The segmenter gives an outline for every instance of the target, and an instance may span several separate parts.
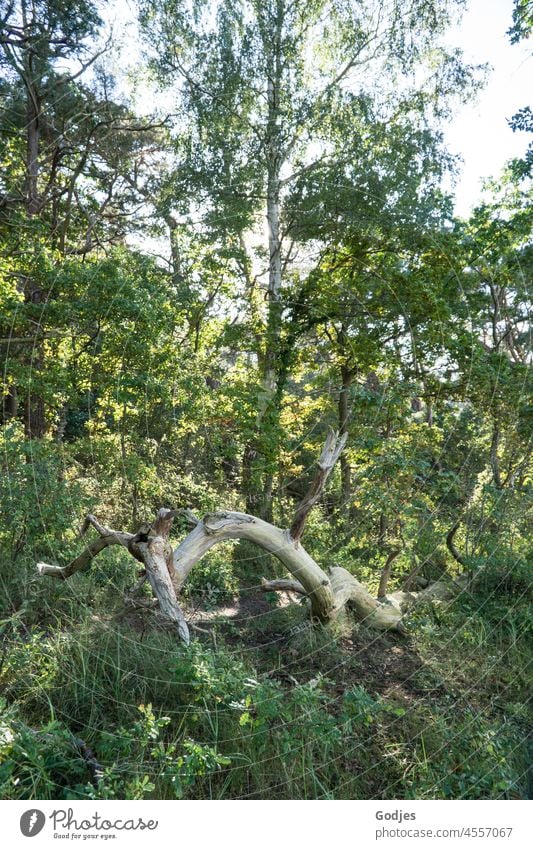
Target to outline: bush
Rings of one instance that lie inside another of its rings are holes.
[[[233,543],[227,543],[218,546],[193,567],[184,586],[184,591],[186,598],[193,599],[198,602],[204,607],[214,607],[232,598],[238,590],[238,582],[234,572],[232,557]]]

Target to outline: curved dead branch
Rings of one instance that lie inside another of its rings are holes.
[[[209,513],[200,520],[189,510],[161,508],[152,524],[146,523],[134,534],[112,530],[103,525],[91,514],[86,517],[81,529],[82,535],[93,527],[99,535],[79,556],[63,567],[41,563],[37,565],[38,574],[66,579],[78,571],[87,571],[96,555],[108,546],[121,545],[144,566],[142,581],[148,579],[162,614],[176,626],[180,639],[189,643],[189,628],[177,598],[192,568],[216,544],[231,539],[248,540],[276,557],[291,575],[292,579],[263,580],[262,590],[290,592],[304,596],[309,599],[311,618],[327,624],[346,608],[352,611],[356,619],[380,630],[404,630],[402,619],[404,612],[415,603],[437,597],[450,597],[449,585],[432,585],[420,593],[397,593],[376,599],[346,568],[334,567],[327,574],[299,543],[308,514],[321,495],[326,481],[345,444],[346,435],[340,437],[330,430],[319,460],[317,472],[308,492],[297,509],[290,530],[280,528],[250,514],[225,510]],[[180,516],[191,530],[173,551],[169,541],[173,520]],[[392,562],[399,552],[395,550],[389,554],[380,582],[380,594],[384,596]],[[447,545],[453,547],[453,537],[458,525],[448,534]]]

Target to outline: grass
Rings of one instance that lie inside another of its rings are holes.
[[[274,600],[245,593],[226,620],[211,619],[190,647],[184,648],[147,613],[124,614],[117,602],[117,586],[129,578],[117,569],[106,576],[99,572],[57,585],[28,582],[22,563],[18,578],[27,590],[19,612],[8,611],[2,622],[0,761],[0,796],[12,799],[59,798],[286,798],[293,799],[392,798],[523,798],[528,795],[527,748],[530,620],[527,603],[514,584],[498,596],[491,585],[445,609],[422,608],[411,618],[409,638],[381,635],[345,624],[333,632],[308,628],[302,606],[277,607]],[[98,769],[86,755],[92,749]]]

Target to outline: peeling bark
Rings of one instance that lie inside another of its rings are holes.
[[[145,566],[145,576],[149,581],[162,613],[168,619],[176,624],[178,634],[181,640],[188,645],[190,638],[185,616],[178,603],[173,581],[174,573],[172,559],[173,552],[168,540],[168,535],[172,521],[177,511],[170,511],[164,508],[159,512],[153,527],[149,525],[142,526],[135,535],[110,529],[100,524],[96,518],[89,514],[84,521],[79,534],[84,535],[90,526],[94,527],[100,536],[88,545],[80,555],[64,567],[41,563],[37,563],[37,573],[41,576],[48,576],[65,579],[77,572],[90,570],[93,559],[99,552],[111,545],[120,545],[126,548],[133,557]]]
[[[190,642],[189,629],[183,612],[177,601],[176,594],[168,566],[168,561],[166,549],[168,545],[163,537],[157,536],[149,537],[147,541],[131,541],[130,546],[130,552],[139,560],[144,563],[148,580],[158,601],[161,612],[165,617],[176,624],[178,634],[181,640],[187,644]]]
[[[189,631],[184,614],[176,599],[192,568],[214,545],[229,539],[244,539],[254,543],[280,560],[294,579],[262,580],[262,591],[291,592],[309,598],[311,619],[324,624],[334,621],[345,608],[352,612],[356,620],[378,630],[394,630],[406,632],[402,621],[404,613],[415,604],[425,601],[449,599],[464,588],[465,581],[460,579],[453,583],[437,582],[419,593],[397,592],[377,600],[348,570],[335,566],[327,573],[318,565],[298,541],[293,540],[288,530],[279,528],[257,517],[233,511],[223,511],[207,514],[172,552],[167,539],[171,521],[179,511],[161,510],[153,526],[145,525],[134,535],[112,530],[101,525],[90,515],[83,526],[93,526],[101,535],[66,567],[38,563],[38,574],[66,579],[76,572],[89,570],[93,557],[109,545],[122,545],[143,565],[162,614],[176,625],[179,638],[189,643]]]

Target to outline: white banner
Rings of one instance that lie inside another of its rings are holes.
[[[115,847],[180,846],[220,849],[239,849],[265,847],[280,849],[332,849],[338,845],[346,849],[365,849],[370,846],[418,849],[458,846],[501,847],[524,847],[531,844],[531,809],[528,802],[458,801],[332,801],[176,801],[83,801],[61,802],[0,802],[2,827],[1,845],[7,849],[24,846],[39,849],[71,844]]]

